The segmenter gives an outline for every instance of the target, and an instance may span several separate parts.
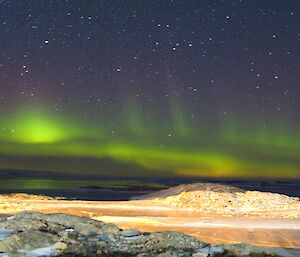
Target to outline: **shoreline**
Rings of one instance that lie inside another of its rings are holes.
[[[210,243],[250,243],[255,245],[273,247],[300,249],[300,218],[272,218],[268,217],[262,218],[258,216],[254,217],[241,216],[227,217],[209,213],[197,213],[193,211],[169,206],[161,201],[155,200],[123,201],[86,201],[64,200],[33,200],[7,199],[5,208],[0,210],[0,214],[2,217],[17,213],[24,212],[61,213],[74,214],[91,218],[108,223],[113,223],[124,229],[132,228],[148,232],[172,230],[190,235],[200,240]]]

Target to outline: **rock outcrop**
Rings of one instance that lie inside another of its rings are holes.
[[[57,199],[49,196],[39,195],[38,195],[22,193],[12,193],[10,194],[1,194],[0,196],[0,200],[12,199],[17,200],[52,200]]]
[[[183,192],[176,196],[170,196],[165,199],[165,202],[175,207],[191,209],[195,211],[205,213],[205,212],[221,214],[236,215],[244,214],[249,215],[260,213],[260,218],[269,214],[280,216],[285,216],[284,211],[297,210],[293,215],[298,215],[300,218],[300,200],[296,197],[291,197],[284,195],[264,192],[252,191],[229,193],[223,192],[201,191],[194,191],[190,192]]]
[[[77,257],[81,256],[100,257],[116,256],[120,257],[124,256],[141,257],[184,257],[251,256],[280,256],[265,248],[261,248],[248,245],[210,245],[189,236],[175,232],[166,232],[144,233],[133,229],[127,230],[122,230],[113,224],[108,224],[87,218],[72,215],[62,214],[22,213],[0,221],[0,256],[10,257],[31,256],[46,256]]]
[[[209,183],[196,183],[192,184],[186,184],[159,191],[154,193],[134,198],[139,200],[152,199],[160,200],[163,202],[172,206],[183,209],[190,209],[197,212],[204,213],[211,213],[228,216],[241,215],[255,215],[259,214],[260,217],[268,216],[279,217],[300,217],[300,199],[297,197],[292,197],[281,194],[267,192],[251,191],[247,191],[234,187],[225,185]]]

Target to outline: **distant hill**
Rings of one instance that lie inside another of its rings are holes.
[[[132,198],[138,200],[142,200],[160,198],[164,198],[177,195],[183,192],[200,191],[224,192],[232,193],[237,192],[244,192],[245,190],[233,186],[214,183],[194,183],[190,184],[184,184],[166,189],[160,191],[145,195],[134,197]]]

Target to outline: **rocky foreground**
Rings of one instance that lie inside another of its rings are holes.
[[[256,247],[246,244],[224,245],[210,245],[189,236],[175,232],[162,232],[144,233],[133,229],[123,230],[113,224],[109,224],[91,219],[72,215],[64,214],[22,213],[0,220],[0,256],[4,257],[15,257],[26,256],[30,257],[39,256],[55,256],[68,257],[89,256],[94,257],[99,256],[109,256],[120,257],[124,256],[149,257],[178,257],[183,256],[198,257],[245,256],[252,257],[259,256],[270,257],[280,256],[265,248]]]

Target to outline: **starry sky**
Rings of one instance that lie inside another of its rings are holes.
[[[54,0],[26,1],[0,0],[0,169],[10,169],[118,176],[157,176],[236,177],[300,177],[300,91],[299,87],[300,69],[300,4],[298,0],[205,0],[201,1],[183,0],[92,0],[88,1]]]

